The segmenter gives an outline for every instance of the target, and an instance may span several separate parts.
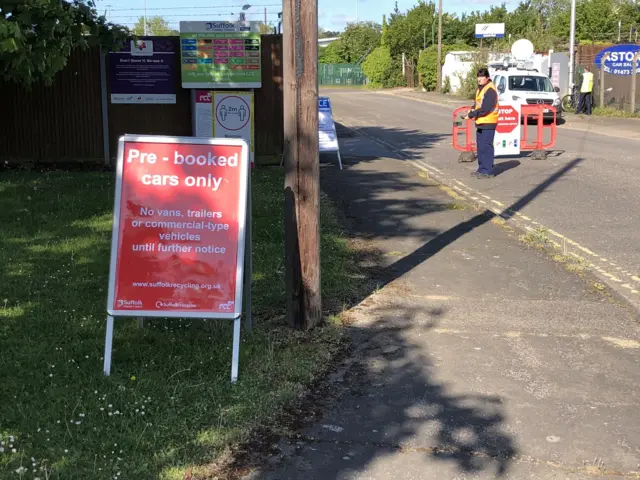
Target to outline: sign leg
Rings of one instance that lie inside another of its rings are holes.
[[[104,374],[109,377],[110,374],[111,367],[112,347],[114,322],[114,318],[112,316],[108,316],[106,326],[105,348],[104,355]]]
[[[244,284],[245,310],[245,326],[248,333],[252,332],[253,325],[252,320],[252,310],[251,306],[252,300],[252,294],[251,290],[252,284],[252,203],[251,180],[251,172],[249,172],[247,195],[247,205],[245,247],[245,261]]]
[[[238,379],[239,361],[240,340],[241,324],[241,318],[234,319],[233,343],[232,352],[232,362],[231,383],[235,383]]]
[[[137,317],[137,322],[140,329],[141,327],[141,330],[144,326],[144,318],[142,317]]]
[[[337,154],[339,165],[340,170],[342,170],[343,169],[341,157],[340,151],[338,149]]]

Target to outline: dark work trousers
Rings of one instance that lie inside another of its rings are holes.
[[[482,174],[493,174],[494,160],[494,148],[495,128],[477,128],[476,142],[477,144],[478,168],[478,172]]]
[[[579,113],[585,112],[588,116],[592,114],[592,92],[581,92],[580,95],[578,107],[576,112]]]

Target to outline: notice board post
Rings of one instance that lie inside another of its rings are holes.
[[[249,165],[247,142],[240,139],[146,136],[124,135],[119,141],[107,313],[104,364],[104,374],[110,375],[114,317],[143,317],[225,319],[234,321],[231,381],[236,382],[238,375],[240,332],[242,310]]]

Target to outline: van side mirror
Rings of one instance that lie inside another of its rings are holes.
[[[558,93],[560,92],[560,88],[557,86],[556,86],[553,88],[554,92]]]

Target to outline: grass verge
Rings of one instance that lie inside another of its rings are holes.
[[[253,172],[254,220],[254,335],[242,339],[239,383],[230,385],[231,322],[151,319],[140,330],[134,320],[116,320],[112,377],[102,376],[105,311],[114,181],[110,173],[0,173],[0,265],[0,369],[3,375],[0,384],[0,478],[80,480],[123,479],[182,479],[191,467],[194,480],[229,444],[246,440],[256,427],[273,424],[284,407],[327,368],[345,343],[340,328],[331,323],[305,334],[289,330],[284,324],[284,295],[282,170],[260,168]],[[354,252],[342,234],[329,204],[322,199],[322,276],[325,304],[345,304],[357,287]]]
[[[632,113],[628,111],[616,108],[610,107],[596,107],[592,111],[593,115],[605,117],[616,118],[640,118],[640,113],[636,112]]]

